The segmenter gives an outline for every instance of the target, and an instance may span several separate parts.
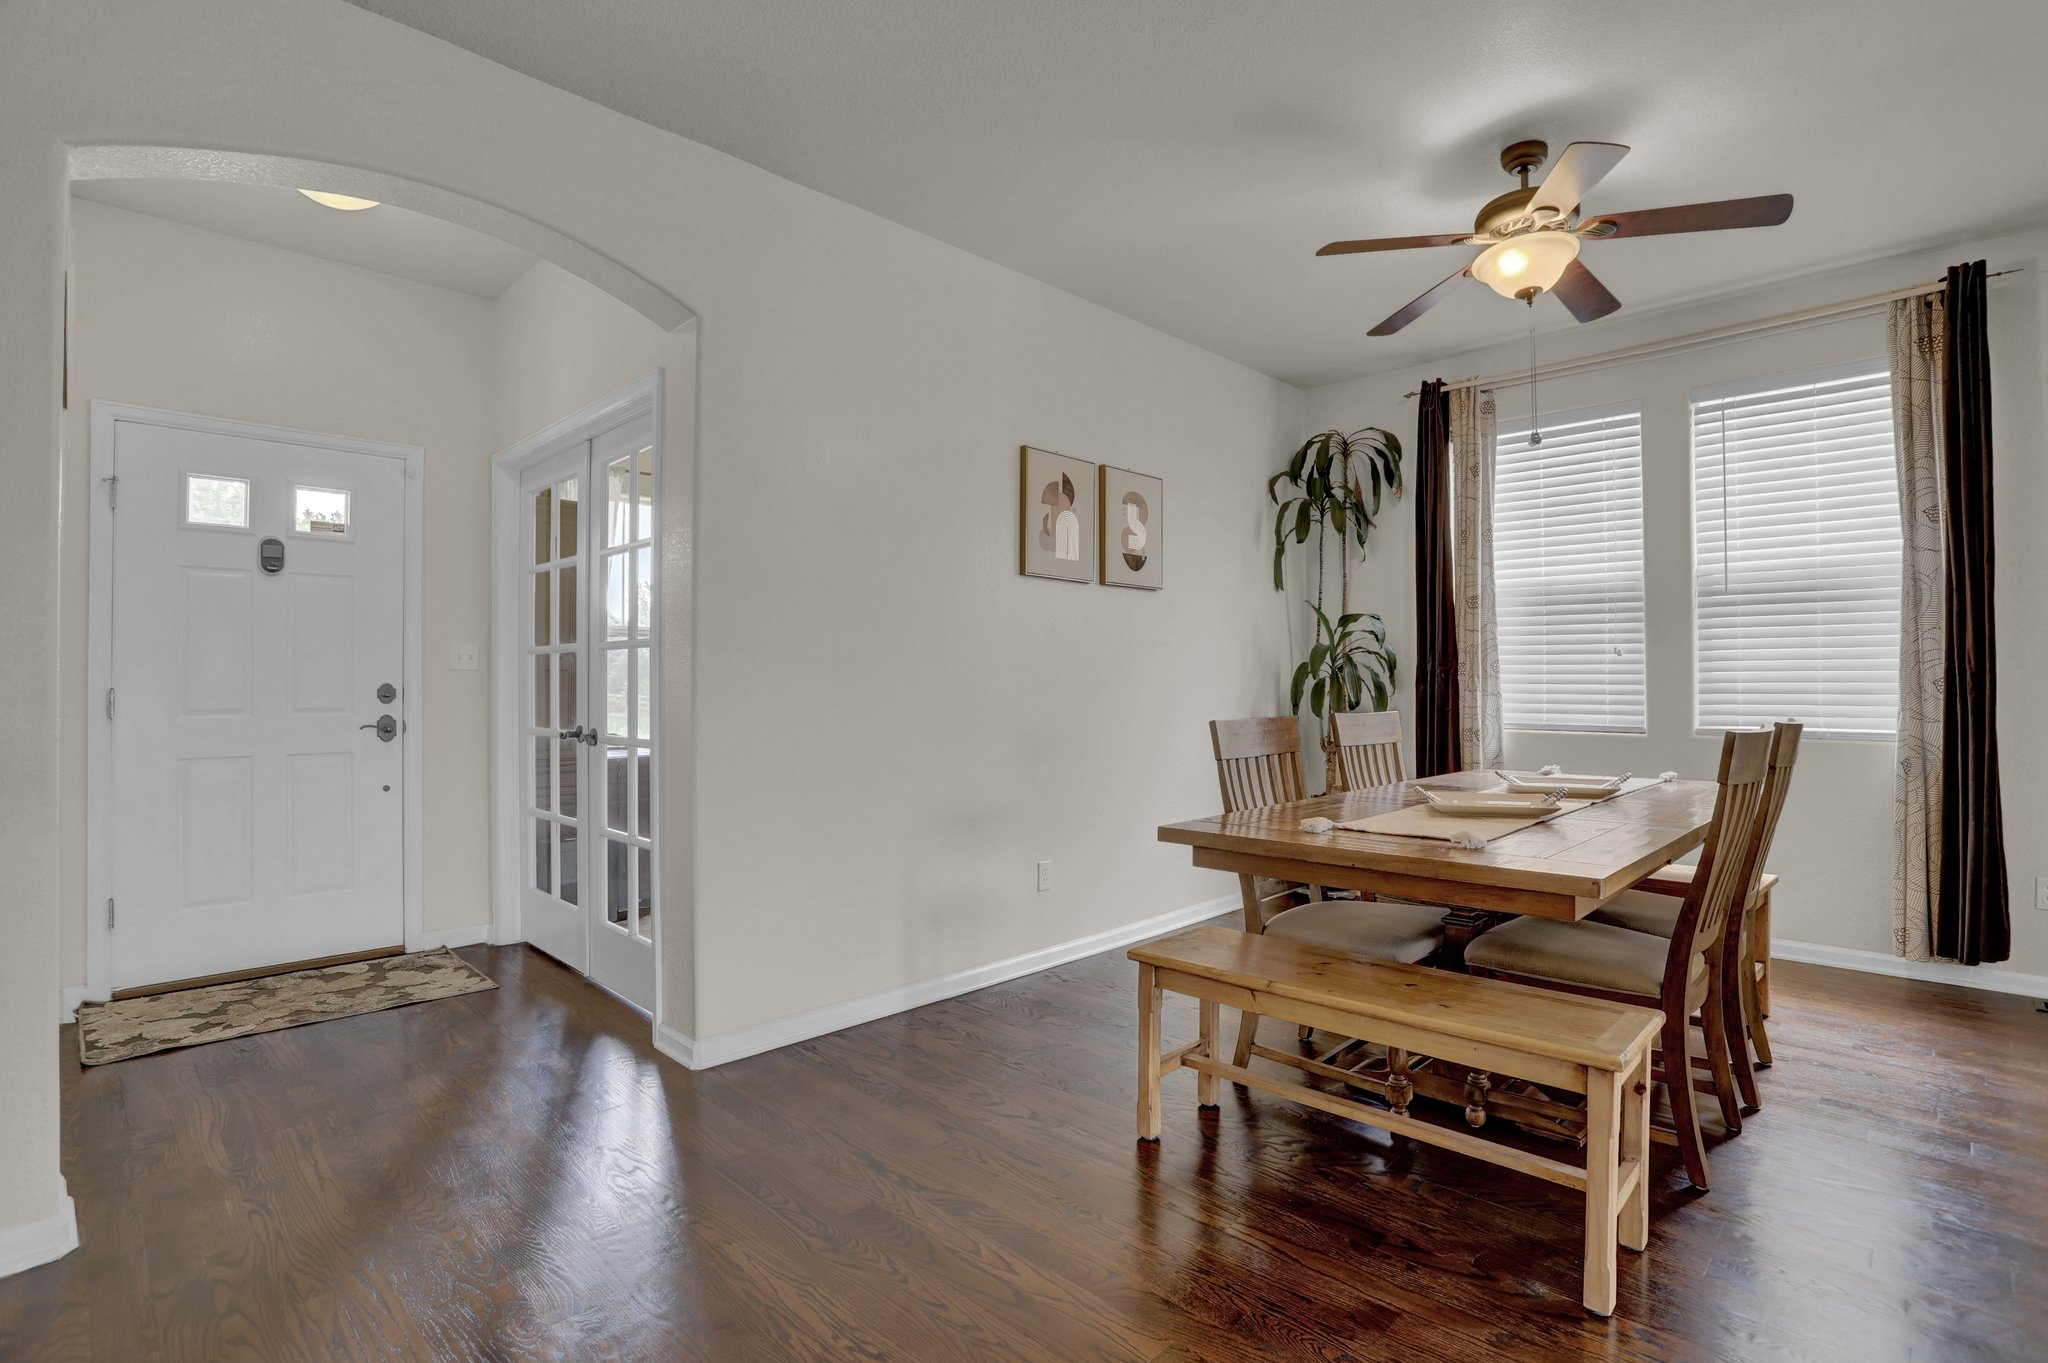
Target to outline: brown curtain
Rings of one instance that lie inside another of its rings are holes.
[[[1460,721],[1452,558],[1449,429],[1449,395],[1441,379],[1422,384],[1415,449],[1417,494],[1416,581],[1417,654],[1415,663],[1417,748],[1414,774],[1423,778],[1458,769]]]
[[[1968,964],[2002,961],[2009,957],[2010,912],[1996,727],[1996,665],[1993,596],[1994,579],[1992,406],[1985,262],[1979,261],[1947,271],[1942,422],[1946,552],[1942,847],[1935,955]]]

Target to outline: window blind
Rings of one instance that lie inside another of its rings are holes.
[[[1870,360],[1696,390],[1692,400],[1695,535],[1697,726],[1703,732],[1796,718],[1821,735],[1886,737],[1896,733],[1901,545],[1889,374],[1885,360]]]
[[[1493,530],[1503,721],[1509,729],[1642,733],[1645,729],[1645,626],[1640,405],[1573,410],[1540,420],[1541,444],[1530,444],[1530,421],[1504,421],[1498,426]]]

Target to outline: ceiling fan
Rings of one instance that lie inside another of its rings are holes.
[[[1520,177],[1521,187],[1496,197],[1478,212],[1473,232],[1332,242],[1315,253],[1324,256],[1463,244],[1486,247],[1475,259],[1371,329],[1370,336],[1387,336],[1399,331],[1471,279],[1478,279],[1501,295],[1533,304],[1538,293],[1553,292],[1581,324],[1618,310],[1620,302],[1579,260],[1581,242],[1587,240],[1778,225],[1789,219],[1794,201],[1789,193],[1587,217],[1577,216],[1582,198],[1619,164],[1628,146],[1591,141],[1570,143],[1539,186],[1530,186],[1530,173],[1548,159],[1548,145],[1540,140],[1524,140],[1504,148],[1500,158],[1503,169]]]

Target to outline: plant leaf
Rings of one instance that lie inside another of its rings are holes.
[[[1296,668],[1292,681],[1290,691],[1290,708],[1292,713],[1299,714],[1304,690],[1312,671],[1305,661]]]
[[[1325,705],[1327,690],[1327,684],[1325,679],[1319,678],[1315,681],[1311,694],[1311,708],[1313,713],[1321,718],[1325,713]]]

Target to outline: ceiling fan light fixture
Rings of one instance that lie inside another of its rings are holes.
[[[1505,298],[1526,299],[1553,288],[1565,271],[1579,255],[1580,243],[1576,236],[1563,231],[1543,231],[1524,235],[1490,246],[1470,266],[1470,273]]]

